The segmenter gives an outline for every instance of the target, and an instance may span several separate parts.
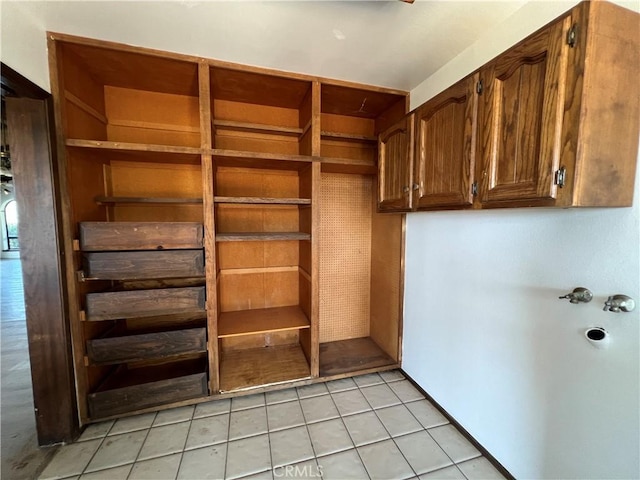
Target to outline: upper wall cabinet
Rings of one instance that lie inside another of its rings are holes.
[[[406,211],[412,209],[412,159],[414,144],[414,114],[405,117],[381,134],[378,141],[378,169],[379,173],[378,192],[378,207],[380,211]]]
[[[417,209],[468,207],[473,203],[472,182],[472,175],[475,159],[475,143],[477,119],[477,96],[475,90],[479,75],[474,74],[451,87],[416,110],[416,137],[413,194],[413,207]]]
[[[607,2],[585,2],[480,69],[482,92],[480,96],[478,148],[480,161],[478,167],[479,207],[542,206],[569,207],[573,206],[618,207],[632,205],[635,172],[637,160],[640,111],[640,90],[637,80],[640,73],[640,15]]]
[[[413,205],[402,205],[394,211],[412,209],[482,208],[536,206],[575,207],[619,207],[632,205],[640,122],[640,14],[605,2],[584,2],[479,69],[476,85],[478,107],[475,163],[474,167],[473,125],[474,92],[462,81],[416,110],[416,153],[408,162],[415,162]],[[386,211],[394,210],[381,194],[378,209]],[[381,182],[396,181],[388,175],[380,163]],[[399,187],[406,187],[406,179],[399,179]],[[472,203],[469,192],[478,192]]]

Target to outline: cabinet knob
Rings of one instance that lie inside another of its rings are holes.
[[[419,188],[419,184],[415,183],[414,183],[412,187],[414,191],[417,191]]]
[[[406,193],[408,193],[410,190],[409,186],[404,186],[403,188],[403,192]]]

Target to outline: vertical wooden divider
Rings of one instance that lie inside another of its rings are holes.
[[[203,153],[212,148],[211,112],[210,72],[209,64],[202,59],[199,64],[199,96],[201,147],[203,151],[201,162],[204,230],[205,271],[206,289],[207,331],[207,344],[209,375],[209,394],[216,394],[220,389],[217,320],[217,281],[216,262],[214,204],[214,170],[212,155]]]
[[[321,179],[321,165],[319,159],[320,154],[321,132],[321,104],[320,85],[319,81],[313,81],[312,87],[311,148],[311,155],[314,159],[312,166],[311,206],[312,210],[311,229],[311,317],[310,321],[311,347],[311,355],[310,372],[313,379],[319,377],[319,259],[319,235],[320,217],[319,202]]]

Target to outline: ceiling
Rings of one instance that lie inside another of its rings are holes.
[[[43,29],[246,64],[408,90],[412,89],[473,43],[484,33],[508,17],[526,2],[522,0],[482,1],[447,1],[417,0],[413,5],[397,1],[222,1],[172,0],[157,1],[37,1],[21,2],[17,5]]]

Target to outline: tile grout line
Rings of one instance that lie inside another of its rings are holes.
[[[127,480],[129,479],[133,471],[140,454],[149,435],[152,427],[153,427],[153,423],[157,417],[158,413],[157,411],[156,411],[150,425],[147,430],[147,434],[146,434],[144,439],[141,444],[131,468],[127,476]]]
[[[176,477],[175,475],[176,480],[179,475],[180,470],[184,456],[185,451],[186,443],[190,434],[192,425],[193,417],[195,413],[195,406],[194,406],[189,419],[189,424],[182,448],[180,452],[181,455],[180,460],[178,463],[178,467],[176,471]]]
[[[415,476],[417,477],[419,476],[400,448],[395,441],[394,437],[391,433],[387,428],[380,418],[377,412],[375,407],[370,403],[366,396],[362,393],[360,385],[358,385],[358,390],[365,400],[369,405],[371,407],[372,411],[382,426],[389,435],[389,437],[393,442],[396,447]],[[394,396],[399,400],[401,405],[405,405],[402,401],[388,385],[384,378],[380,377],[384,381],[383,385],[387,386],[391,391]],[[367,445],[372,445],[383,442],[388,440],[381,440]],[[370,386],[380,385],[379,384],[375,384],[373,385],[367,385]],[[424,428],[420,422],[417,423]],[[383,408],[389,408],[387,407],[380,407]],[[366,467],[363,461],[363,465]]]
[[[295,390],[297,400],[301,410],[304,422],[304,426],[307,432],[313,455],[313,459],[315,462],[317,467],[319,466],[317,453],[316,452],[311,436],[309,429],[309,425],[303,408],[301,403],[301,399],[298,392],[298,387],[294,387],[294,392]],[[326,387],[326,381],[325,384]]]

